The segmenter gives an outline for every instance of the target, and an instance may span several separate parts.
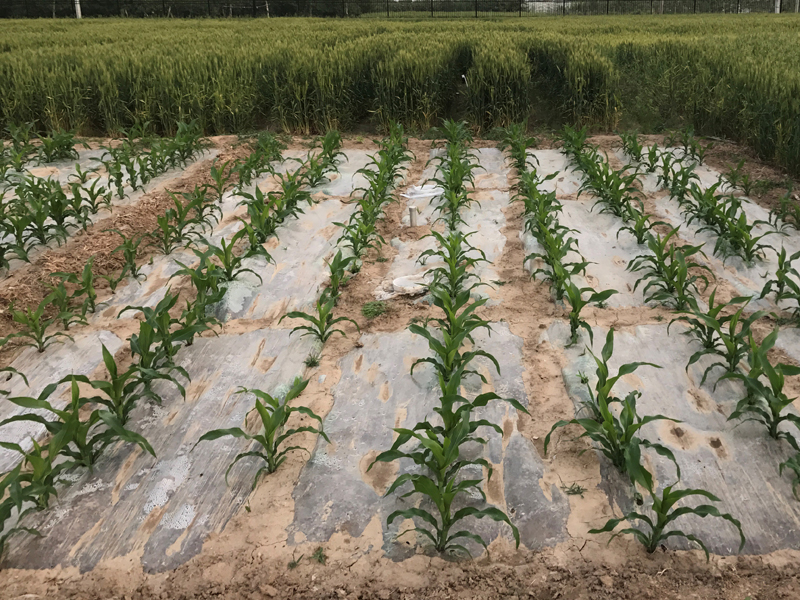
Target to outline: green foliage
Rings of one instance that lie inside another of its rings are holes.
[[[361,308],[361,312],[363,316],[369,319],[373,319],[378,317],[384,314],[387,310],[387,306],[385,302],[381,301],[371,301],[363,304]]]
[[[255,409],[261,422],[261,428],[258,434],[250,434],[239,428],[219,429],[210,431],[203,435],[194,446],[204,441],[211,441],[224,437],[240,438],[257,444],[257,450],[247,451],[238,454],[228,468],[225,475],[226,483],[230,471],[239,460],[252,456],[262,459],[265,464],[256,472],[253,483],[254,489],[261,474],[265,472],[271,475],[285,461],[288,453],[294,450],[306,450],[300,446],[281,447],[283,443],[296,434],[306,432],[317,434],[330,443],[329,439],[322,429],[322,418],[305,406],[292,407],[288,404],[300,395],[309,382],[297,377],[283,398],[276,398],[265,392],[255,389],[240,388],[237,393],[253,394],[255,398]],[[305,426],[286,429],[287,422],[293,413],[299,413],[317,421],[319,427]]]
[[[702,254],[702,245],[694,246],[687,245],[679,246],[674,242],[670,245],[670,239],[677,234],[679,228],[674,228],[663,239],[659,233],[655,236],[650,235],[647,244],[650,254],[637,256],[629,264],[627,269],[633,272],[641,272],[642,276],[635,282],[634,291],[644,282],[643,291],[645,302],[654,301],[663,304],[672,304],[676,310],[683,310],[694,302],[694,296],[699,293],[698,283],[703,282],[704,288],[708,286],[708,278],[704,275],[690,272],[692,269],[711,273],[710,268],[695,261],[691,257],[697,254]]]
[[[721,513],[718,508],[710,504],[702,504],[691,507],[687,506],[675,508],[677,502],[690,497],[701,497],[715,503],[720,502],[719,498],[706,490],[698,489],[674,489],[674,484],[664,487],[660,495],[648,488],[652,501],[650,508],[653,517],[637,512],[630,512],[621,519],[610,519],[603,528],[589,530],[595,534],[613,532],[624,521],[639,521],[643,526],[625,528],[613,534],[611,540],[619,535],[628,534],[632,535],[643,545],[649,553],[653,553],[663,542],[672,537],[682,537],[699,545],[705,553],[708,561],[709,553],[703,541],[696,536],[677,529],[672,529],[672,522],[683,516],[692,515],[704,518],[711,516],[724,519],[735,526],[740,536],[739,552],[743,548],[746,540],[739,521],[727,513]]]
[[[0,422],[0,427],[13,422],[26,421],[37,423],[45,427],[50,435],[56,439],[60,448],[59,453],[67,458],[64,468],[83,466],[91,469],[107,445],[120,441],[124,441],[136,444],[155,457],[153,449],[144,437],[137,433],[125,428],[114,413],[104,409],[94,409],[86,421],[80,419],[83,408],[94,401],[81,395],[78,384],[79,380],[76,376],[67,376],[59,382],[47,385],[37,398],[23,397],[8,398],[8,401],[22,408],[43,411],[52,416],[50,420],[38,413],[29,413],[12,416]],[[64,409],[57,409],[47,400],[62,383],[70,383],[70,401]]]
[[[347,337],[343,330],[333,327],[337,324],[343,322],[350,322],[359,330],[358,324],[354,320],[344,317],[338,317],[334,318],[333,311],[335,304],[335,298],[330,297],[326,292],[316,301],[316,315],[311,314],[299,311],[291,311],[280,318],[279,323],[285,318],[296,319],[301,319],[311,324],[309,325],[300,325],[293,328],[292,333],[299,331],[304,331],[303,335],[311,335],[324,344],[335,332]]]
[[[779,429],[781,423],[788,422],[800,427],[800,417],[791,412],[783,412],[794,403],[795,398],[789,398],[784,391],[785,377],[800,375],[800,367],[781,363],[772,364],[768,357],[769,350],[773,348],[780,330],[776,327],[761,343],[757,343],[752,333],[748,331],[749,353],[748,358],[749,370],[746,374],[738,373],[727,373],[721,379],[736,379],[742,381],[747,393],[738,403],[729,420],[740,419],[762,423],[767,429],[770,436],[775,439],[787,439],[793,446],[797,446],[795,439],[790,433]]]
[[[41,354],[46,348],[59,338],[67,338],[74,342],[72,337],[64,332],[55,331],[48,335],[47,331],[60,317],[45,318],[45,311],[50,300],[44,299],[35,309],[27,308],[23,310],[15,309],[13,303],[8,307],[13,321],[22,327],[21,331],[9,335],[3,340],[18,339],[24,340],[20,345],[34,347]],[[74,319],[68,319],[69,323]]]
[[[593,342],[593,332],[591,326],[579,316],[584,307],[590,304],[595,304],[599,305],[605,303],[610,297],[618,292],[615,290],[605,290],[601,292],[597,292],[591,287],[578,288],[575,284],[570,281],[565,288],[565,294],[570,307],[569,314],[570,328],[571,336],[570,345],[577,343],[578,339],[579,328],[583,328],[588,332],[590,340],[590,346]],[[587,299],[583,299],[583,294],[590,294]]]

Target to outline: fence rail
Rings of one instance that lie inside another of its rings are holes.
[[[736,13],[766,12],[800,12],[800,0],[79,0],[83,17],[274,17],[291,16],[379,18],[468,17],[563,15],[634,14]],[[2,0],[0,7],[0,18],[70,18],[76,15],[75,0]]]

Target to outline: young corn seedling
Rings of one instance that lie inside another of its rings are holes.
[[[686,368],[687,369],[705,355],[717,356],[721,359],[706,367],[700,385],[704,383],[710,371],[716,367],[721,367],[728,373],[735,373],[740,363],[744,358],[749,348],[748,340],[751,325],[766,314],[764,311],[758,311],[747,317],[743,317],[743,313],[749,300],[748,298],[737,311],[731,315],[715,316],[697,311],[694,316],[706,326],[714,330],[717,340],[716,346],[709,348],[703,348],[691,356]],[[736,298],[737,303],[744,299]]]
[[[664,446],[639,437],[641,428],[651,422],[662,421],[681,422],[663,415],[658,415],[641,417],[636,411],[636,400],[641,394],[634,390],[624,399],[620,401],[622,406],[618,417],[610,410],[608,404],[601,398],[598,404],[602,420],[598,421],[591,418],[577,418],[569,421],[561,420],[555,423],[545,439],[544,450],[546,455],[552,433],[557,429],[571,424],[580,426],[584,431],[579,437],[589,438],[597,445],[601,453],[623,474],[628,474],[633,480],[642,479],[646,482],[646,489],[652,488],[652,475],[641,465],[641,448],[651,449],[659,455],[668,459],[675,465],[679,479],[680,469],[672,451]]]
[[[11,471],[0,478],[0,498],[4,498],[0,503],[0,558],[9,540],[9,539],[21,533],[26,533],[42,537],[41,533],[36,529],[19,525],[27,515],[36,511],[42,492],[39,486],[22,485],[21,471],[23,466],[21,462]],[[9,522],[16,513],[14,520],[17,525],[9,526]]]
[[[779,198],[779,207],[771,209],[769,220],[770,224],[778,231],[784,231],[789,228],[800,230],[800,203],[797,202],[796,197],[792,200],[792,185],[790,181],[787,187],[787,192]]]
[[[47,330],[60,319],[56,317],[45,318],[45,310],[48,303],[45,298],[35,309],[27,308],[23,310],[16,310],[12,302],[9,308],[13,321],[22,327],[21,331],[9,335],[4,340],[17,339],[26,340],[20,345],[33,347],[41,354],[47,347],[60,338],[66,338],[74,341],[72,337],[62,331],[56,331],[48,335]]]
[[[663,239],[661,235],[649,236],[647,245],[652,254],[638,256],[631,261],[627,269],[633,272],[642,272],[642,276],[635,282],[634,291],[644,282],[643,293],[645,302],[654,301],[663,304],[671,304],[678,310],[685,310],[699,292],[697,284],[703,281],[704,289],[709,285],[706,275],[690,273],[690,269],[711,272],[710,268],[691,259],[696,254],[701,252],[702,245],[694,246],[685,245],[680,247],[674,243],[670,246],[669,241],[677,232],[679,228],[675,228]]]
[[[462,290],[470,292],[477,287],[488,284],[471,281],[478,278],[473,271],[478,264],[488,261],[483,251],[474,247],[469,243],[468,239],[474,232],[465,233],[451,229],[446,236],[433,230],[427,237],[433,237],[437,243],[437,249],[430,249],[423,252],[418,259],[419,264],[424,265],[432,258],[443,263],[441,266],[434,267],[429,271],[437,285],[443,287],[448,294],[455,299]]]
[[[485,376],[467,368],[470,362],[480,355],[490,360],[499,374],[501,369],[495,357],[482,349],[473,349],[462,353],[462,347],[467,340],[473,341],[472,334],[479,329],[491,330],[490,324],[476,315],[475,311],[486,303],[488,299],[484,298],[471,303],[468,290],[460,293],[453,299],[442,287],[434,286],[430,290],[434,300],[434,304],[444,312],[445,318],[430,319],[424,326],[416,323],[409,325],[409,331],[424,338],[434,356],[417,359],[411,366],[411,376],[418,365],[427,363],[432,365],[437,375],[442,391],[446,390],[455,376],[458,380],[466,374],[478,375],[485,384]],[[428,327],[431,322],[435,327]]]
[[[127,274],[138,280],[141,275],[140,267],[137,265],[137,261],[139,248],[145,236],[141,236],[128,238],[119,229],[111,229],[106,231],[114,232],[121,237],[122,243],[112,250],[111,254],[121,253],[123,257],[124,262],[122,270],[123,276]]]
[[[225,293],[225,289],[222,285],[224,278],[221,267],[209,261],[210,256],[204,253],[193,250],[200,259],[198,265],[193,268],[179,261],[175,261],[182,268],[173,274],[170,278],[182,276],[188,277],[196,291],[196,302],[203,307],[212,305],[220,301]]]
[[[332,129],[327,131],[323,137],[315,143],[315,149],[317,146],[320,150],[318,156],[325,162],[334,166],[344,157],[347,161],[345,153],[341,151],[342,141],[341,134],[337,131]]]
[[[22,153],[26,156],[36,149],[31,142],[34,132],[35,124],[30,122],[18,124],[10,123],[6,126],[6,130],[11,138],[12,148],[15,153]],[[16,170],[21,171],[21,168]]]
[[[362,220],[358,217],[358,213],[354,213],[350,220],[347,224],[335,222],[334,225],[341,227],[343,231],[337,243],[346,248],[350,248],[352,253],[358,260],[362,259],[369,249],[379,251],[380,247],[386,243],[384,238],[378,232],[376,223]]]
[[[71,325],[75,324],[88,325],[84,316],[73,311],[73,297],[66,288],[62,280],[56,286],[47,284],[51,291],[43,302],[47,305],[52,305],[58,312],[57,320],[59,320],[63,329],[68,330]]]
[[[578,341],[579,328],[583,328],[588,332],[590,340],[590,345],[593,344],[593,332],[591,327],[585,320],[581,319],[580,314],[583,308],[590,304],[594,304],[599,305],[605,302],[614,294],[619,293],[615,290],[605,290],[601,292],[596,292],[592,287],[579,288],[569,280],[565,287],[565,294],[570,307],[569,316],[571,338],[569,346],[575,345]],[[589,294],[588,298],[584,299],[583,294]]]
[[[317,316],[299,311],[291,311],[280,318],[279,323],[285,318],[296,319],[301,319],[310,323],[310,325],[300,325],[293,328],[291,332],[292,334],[297,331],[304,331],[303,335],[311,335],[323,344],[335,333],[339,333],[346,338],[345,332],[333,326],[343,322],[350,322],[359,330],[358,324],[352,319],[345,317],[338,317],[334,318],[333,311],[335,304],[335,298],[330,297],[325,291],[316,303]]]
[[[661,151],[655,143],[647,148],[647,151],[644,157],[645,159],[645,168],[648,173],[655,173],[658,168]]]
[[[637,243],[641,245],[646,243],[648,239],[652,234],[652,229],[657,225],[667,225],[662,221],[650,221],[649,215],[642,211],[630,207],[626,215],[625,220],[627,224],[620,228],[617,232],[617,239],[619,238],[619,234],[624,231],[628,232],[636,239]]]
[[[97,174],[98,168],[82,170],[80,163],[75,163],[75,172],[71,174],[68,179],[73,180],[73,181],[82,185],[87,183],[92,176]]]
[[[306,183],[311,189],[321,185],[329,180],[328,174],[338,172],[336,164],[327,160],[320,154],[316,155],[309,153],[303,165],[303,177]]]
[[[124,426],[128,421],[132,410],[144,398],[150,399],[160,404],[161,400],[148,386],[144,386],[138,365],[132,365],[125,372],[120,372],[114,357],[103,344],[102,349],[103,362],[108,374],[108,380],[90,380],[84,376],[74,376],[75,380],[90,386],[103,395],[89,398],[90,402],[103,406],[113,414],[118,423]],[[185,400],[185,388],[168,372],[156,373],[150,381],[157,379],[174,383]]]
[[[750,368],[748,374],[736,373],[727,373],[720,379],[736,379],[744,383],[747,394],[738,403],[728,420],[741,419],[745,421],[755,421],[763,424],[773,439],[787,439],[790,443],[795,444],[795,438],[788,432],[779,429],[782,422],[788,422],[800,427],[800,417],[785,410],[791,406],[795,398],[789,398],[784,391],[785,377],[800,375],[800,367],[780,363],[772,364],[767,355],[777,340],[780,329],[776,328],[759,344],[755,341],[752,332],[748,332],[749,350],[748,360]]]
[[[599,358],[588,348],[589,352],[595,361],[597,381],[593,389],[589,384],[588,377],[583,382],[588,389],[589,401],[582,403],[581,410],[587,412],[593,420],[600,422],[604,419],[600,407],[601,403],[608,406],[616,402],[621,404],[622,400],[612,394],[613,386],[623,377],[634,372],[642,366],[649,366],[655,368],[662,368],[658,365],[646,362],[638,362],[623,364],[619,369],[616,375],[610,376],[611,371],[608,362],[613,355],[614,339],[614,331],[610,328]]]
[[[338,299],[340,287],[346,279],[348,271],[353,263],[358,259],[354,256],[343,257],[340,249],[331,261],[326,261],[329,271],[329,279],[328,292],[330,297],[334,299]]]
[[[84,318],[87,312],[95,313],[97,306],[97,294],[94,285],[93,265],[94,257],[92,256],[85,265],[80,275],[73,273],[60,272],[52,273],[51,276],[58,277],[63,281],[77,286],[73,294],[73,299],[78,299],[85,296],[82,307],[82,315]]]
[[[183,368],[173,364],[173,355],[164,350],[164,340],[161,340],[152,324],[146,321],[140,321],[139,332],[131,335],[130,340],[131,353],[136,360],[136,364],[139,370],[141,381],[148,391],[153,381],[161,379],[159,375],[177,373],[187,380],[190,380],[187,372]]]
[[[173,309],[178,299],[178,295],[173,295],[168,288],[163,299],[154,307],[140,306],[126,306],[118,313],[118,318],[128,311],[133,310],[142,312],[145,322],[151,326],[154,333],[152,341],[159,344],[164,356],[155,356],[159,362],[144,366],[158,369],[161,365],[173,365],[174,358],[182,343],[186,342],[193,337],[197,331],[186,327],[182,327],[179,319],[172,317],[169,311]],[[178,371],[183,375],[184,371]]]
[[[642,162],[643,156],[644,148],[636,132],[621,132],[618,134],[621,140],[623,152],[632,160],[638,163]]]
[[[440,553],[470,555],[462,540],[470,540],[485,548],[487,543],[478,535],[456,527],[460,522],[469,517],[482,519],[486,518],[508,524],[518,547],[519,541],[519,532],[504,512],[494,507],[480,508],[468,506],[455,510],[454,506],[458,501],[460,496],[477,494],[485,501],[485,495],[480,486],[482,479],[458,478],[459,473],[466,467],[479,467],[487,470],[490,479],[493,467],[483,458],[468,460],[460,457],[461,447],[468,441],[473,441],[469,418],[462,418],[447,436],[440,436],[430,429],[421,432],[400,428],[393,430],[399,435],[419,443],[419,449],[414,451],[391,450],[381,453],[370,466],[370,468],[377,462],[388,462],[405,458],[424,468],[427,473],[405,473],[399,476],[386,491],[385,497],[410,482],[414,491],[424,496],[433,510],[414,507],[395,511],[387,518],[387,526],[399,518],[416,520],[423,523],[398,534],[398,538],[411,532],[420,534],[432,542],[435,551]],[[407,492],[404,497],[414,492]]]
[[[52,415],[52,421],[37,413],[30,413],[12,416],[0,422],[0,427],[13,422],[30,421],[44,426],[50,434],[64,443],[59,452],[67,458],[64,469],[82,466],[91,469],[107,446],[120,440],[136,444],[155,457],[155,452],[143,436],[124,427],[112,412],[98,408],[91,412],[87,420],[80,420],[84,407],[92,403],[91,399],[82,397],[78,384],[78,379],[74,376],[68,376],[58,382],[48,385],[37,398],[25,397],[8,398],[8,401],[24,409],[43,411]],[[62,383],[71,383],[70,402],[64,409],[57,409],[47,400]]]
[[[800,497],[797,492],[800,485],[800,453],[797,453],[779,465],[779,475],[783,477],[784,470],[791,472],[792,476],[792,492],[796,500],[800,501]],[[793,446],[797,445],[796,440]]]
[[[767,281],[758,298],[764,298],[771,293],[774,289],[776,301],[780,301],[787,296],[787,287],[790,287],[791,276],[800,282],[800,274],[793,265],[794,261],[800,258],[800,251],[797,252],[787,257],[786,249],[782,245],[778,258],[778,269],[777,267],[775,278]]]
[[[234,168],[231,165],[233,161],[227,161],[218,166],[218,162],[216,158],[212,164],[209,175],[214,182],[205,186],[213,192],[216,200],[221,201],[223,195],[228,188],[233,177]]]
[[[195,254],[202,259],[206,256],[215,258],[219,261],[223,280],[227,282],[232,282],[241,275],[248,272],[254,275],[262,282],[261,276],[252,269],[243,266],[243,262],[246,257],[245,255],[237,256],[234,252],[234,247],[238,241],[248,234],[245,230],[241,230],[232,237],[229,243],[223,238],[220,246],[216,246],[208,240],[202,240],[206,247],[205,252],[200,252],[195,250]]]
[[[56,480],[58,475],[66,469],[64,463],[54,465],[53,461],[61,451],[63,440],[56,437],[51,439],[46,446],[41,446],[35,439],[31,438],[33,449],[26,453],[18,443],[0,442],[0,447],[18,453],[22,456],[22,462],[23,470],[18,473],[15,484],[20,486],[12,493],[25,495],[25,500],[35,502],[35,510],[44,510],[48,508],[51,497],[57,497]],[[24,491],[20,488],[26,483]],[[0,491],[4,487],[0,483]],[[0,526],[2,526],[2,520],[0,516]]]
[[[322,418],[305,406],[289,406],[290,402],[299,396],[308,384],[308,380],[296,378],[284,397],[275,397],[263,391],[255,389],[240,388],[237,393],[250,394],[255,395],[255,409],[261,422],[259,434],[250,434],[239,428],[219,429],[210,431],[202,436],[194,446],[204,441],[211,441],[224,437],[240,438],[257,444],[257,449],[244,452],[237,455],[226,471],[225,478],[227,484],[229,471],[242,459],[250,456],[262,459],[265,464],[256,472],[251,489],[255,488],[262,473],[273,474],[286,459],[289,452],[296,450],[306,450],[301,446],[282,447],[285,442],[297,434],[306,432],[319,435],[330,444],[330,440],[323,430]],[[292,413],[299,413],[318,422],[319,426],[303,426],[287,429],[286,426]]]
[[[514,166],[520,174],[528,170],[529,166],[532,164],[528,156],[528,148],[536,147],[538,142],[535,137],[527,135],[527,122],[513,123],[503,130],[499,146],[499,150],[508,152]]]
[[[38,148],[40,162],[45,163],[49,163],[65,159],[78,159],[80,154],[73,148],[77,142],[73,133],[60,130],[52,132],[49,136],[40,137],[40,144]]]
[[[550,282],[552,292],[555,299],[559,300],[563,299],[566,284],[573,276],[584,273],[589,262],[584,260],[566,261],[566,257],[572,252],[582,259],[577,249],[578,242],[576,238],[567,237],[572,230],[564,226],[558,225],[550,229],[540,230],[540,235],[536,237],[545,251],[532,253],[525,257],[525,262],[538,258],[544,262],[544,266],[534,269],[531,276],[535,279],[537,275],[542,274],[544,280]]]
[[[704,518],[710,516],[723,519],[735,526],[740,536],[739,552],[743,548],[746,540],[739,521],[727,513],[721,513],[718,508],[710,504],[703,504],[692,507],[686,506],[675,508],[677,502],[690,497],[700,497],[716,503],[721,500],[708,491],[700,489],[674,489],[674,484],[664,488],[659,496],[650,488],[649,490],[652,500],[650,508],[653,517],[637,512],[628,513],[622,519],[610,519],[601,529],[593,529],[588,532],[596,534],[613,532],[624,521],[638,521],[647,527],[629,527],[614,533],[609,542],[619,535],[628,534],[632,535],[651,553],[655,552],[662,543],[673,537],[682,537],[699,545],[709,559],[709,552],[702,540],[696,536],[677,529],[673,529],[673,522],[683,516],[692,515]]]
[[[722,311],[735,305],[749,302],[750,297],[737,297],[726,303],[716,303],[715,298],[717,289],[715,288],[710,295],[708,303],[708,309],[704,312],[698,306],[696,300],[692,299],[688,308],[682,311],[684,314],[670,321],[667,328],[667,333],[674,322],[682,322],[690,328],[685,333],[691,338],[700,343],[703,349],[713,351],[719,348],[722,342],[717,334],[721,321],[724,325],[726,317],[721,315]]]

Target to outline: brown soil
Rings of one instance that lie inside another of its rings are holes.
[[[248,600],[274,598],[411,600],[416,599],[638,599],[759,600],[800,597],[798,552],[786,551],[763,557],[713,557],[707,564],[701,552],[658,552],[648,556],[634,540],[617,538],[612,544],[587,533],[614,513],[599,485],[600,471],[597,455],[568,428],[554,438],[545,462],[544,486],[578,483],[587,490],[581,496],[569,496],[568,540],[541,552],[516,551],[502,537],[491,544],[489,554],[477,561],[450,562],[420,554],[398,563],[384,557],[381,522],[373,521],[359,538],[340,531],[326,544],[288,545],[286,530],[294,515],[292,492],[308,455],[296,452],[251,494],[247,511],[241,511],[223,529],[208,538],[201,553],[176,570],[165,573],[143,573],[139,559],[142,550],[103,563],[85,575],[73,568],[5,571],[0,579],[0,599],[72,598],[167,599],[225,598]],[[547,285],[531,279],[523,268],[524,249],[518,234],[522,229],[522,207],[514,203],[504,209],[506,246],[494,266],[503,285],[497,291],[503,302],[480,312],[485,319],[505,322],[523,341],[524,384],[530,403],[530,416],[520,415],[517,426],[544,457],[543,441],[554,421],[575,414],[561,375],[564,357],[548,344],[538,344],[539,335],[556,319],[565,318],[564,309],[552,302]],[[101,230],[114,226],[141,233],[151,230],[170,200],[163,191],[153,191],[130,209],[120,209],[109,219],[15,274],[0,286],[0,298],[31,304],[41,297],[41,279],[53,270],[79,270],[91,255],[101,269],[113,270],[120,265],[109,253],[118,241]],[[432,310],[407,298],[390,299],[387,312],[374,320],[363,317],[361,309],[387,275],[395,250],[389,243],[367,257],[362,268],[344,287],[336,314],[354,319],[362,332],[402,331],[412,319],[426,316]],[[343,324],[348,337],[335,336],[325,346],[320,365],[306,372],[311,382],[302,397],[302,402],[323,417],[334,407],[332,389],[340,379],[339,360],[361,344],[355,325]],[[622,328],[670,319],[671,313],[663,308],[593,309],[585,314],[591,325]],[[388,243],[395,236],[417,239],[430,231],[429,227],[399,228],[407,203],[402,197],[388,208],[380,231]],[[410,140],[417,159],[410,167],[406,182],[416,184],[422,173],[431,143],[424,140]],[[207,180],[208,163],[203,162],[169,185],[170,189],[184,190]],[[249,331],[269,325],[266,321],[240,320],[224,325],[225,333]],[[234,139],[215,139],[224,161],[246,151],[232,146]],[[349,137],[344,147],[374,149],[371,140]],[[120,337],[129,337],[134,318],[116,322]],[[305,433],[298,443],[312,451],[317,440]],[[611,149],[615,138],[607,136],[591,140]],[[326,557],[325,565],[310,558],[320,546]],[[311,138],[294,140],[290,148],[307,148]],[[767,335],[769,325],[759,326],[757,335]],[[121,350],[118,358],[129,361],[129,351]],[[373,486],[383,488],[390,473]],[[182,285],[182,294],[192,293]]]

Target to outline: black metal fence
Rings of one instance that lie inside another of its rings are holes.
[[[288,16],[386,18],[519,16],[552,15],[729,13],[772,12],[800,12],[800,0],[80,0],[82,17],[279,17]],[[76,16],[75,0],[0,0],[0,18],[67,18]]]

